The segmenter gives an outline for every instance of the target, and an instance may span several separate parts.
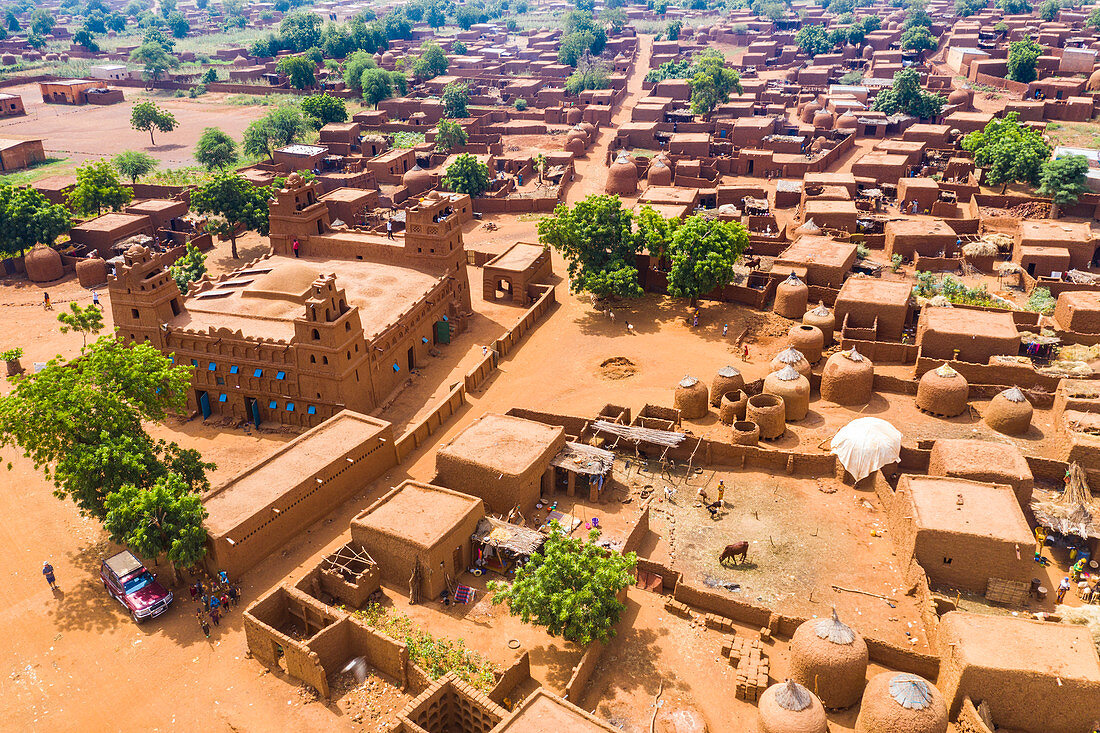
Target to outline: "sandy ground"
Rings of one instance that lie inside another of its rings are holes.
[[[126,150],[142,150],[157,159],[163,169],[198,165],[193,157],[194,146],[205,127],[218,127],[239,141],[249,123],[267,113],[270,109],[261,105],[241,106],[223,103],[226,95],[210,93],[195,99],[175,97],[162,92],[149,94],[139,88],[124,87],[125,103],[104,106],[92,105],[76,106],[44,104],[37,84],[11,87],[10,92],[22,96],[27,115],[0,121],[0,136],[22,138],[41,138],[48,157],[68,158],[75,162],[111,156]],[[171,133],[155,133],[156,145],[151,145],[148,133],[131,129],[130,116],[133,102],[151,98],[157,105],[175,115],[179,124]]]

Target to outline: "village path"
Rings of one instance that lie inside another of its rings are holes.
[[[603,194],[610,167],[606,163],[607,153],[619,125],[630,120],[633,107],[644,94],[642,86],[645,75],[649,69],[649,61],[652,51],[653,35],[639,35],[637,52],[627,80],[627,93],[613,115],[611,124],[600,128],[597,133],[597,141],[588,151],[585,159],[577,161],[575,179],[566,194],[566,202],[571,205],[591,194]]]

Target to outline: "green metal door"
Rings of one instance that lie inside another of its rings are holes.
[[[442,320],[435,322],[435,334],[434,339],[436,344],[449,344],[451,336],[449,322]]]

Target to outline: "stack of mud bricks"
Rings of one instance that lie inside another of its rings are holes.
[[[769,685],[770,664],[768,657],[764,654],[760,640],[730,635],[723,641],[722,652],[724,656],[728,655],[731,665],[737,669],[736,684],[736,694],[738,698],[754,702],[758,700],[759,696]]]
[[[665,606],[666,610],[673,614],[683,618],[692,618],[692,611],[686,604],[671,598],[666,601]]]

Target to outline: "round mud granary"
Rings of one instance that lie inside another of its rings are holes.
[[[632,161],[624,152],[617,157],[610,167],[604,188],[607,194],[631,195],[637,192],[638,173],[636,165]]]
[[[578,124],[582,121],[583,113],[581,109],[573,107],[566,110],[565,115],[565,120],[566,124],[571,124],[573,125]]]
[[[818,362],[821,358],[824,345],[824,336],[820,329],[815,326],[803,324],[799,324],[791,328],[788,335],[790,347],[802,353],[806,360],[811,364]]]
[[[104,260],[97,256],[92,256],[78,261],[76,265],[76,272],[79,284],[83,287],[88,288],[106,284],[107,282],[107,266]]]
[[[732,423],[731,428],[731,443],[735,445],[756,445],[760,437],[760,428],[756,423],[744,420],[739,420]]]
[[[821,398],[826,401],[842,405],[866,404],[871,398],[873,391],[874,374],[872,362],[853,348],[849,350],[835,353],[827,360],[822,372],[820,388]]]
[[[867,685],[855,726],[856,733],[879,733],[886,730],[892,733],[946,733],[948,726],[948,712],[942,695],[935,686],[923,678],[913,674],[892,672],[883,672],[873,677]]]
[[[1020,435],[1026,433],[1030,428],[1033,412],[1033,407],[1024,394],[1017,386],[1003,391],[996,395],[987,407],[984,420],[989,427],[999,432],[1010,435]]]
[[[916,406],[923,411],[943,417],[952,417],[963,413],[967,408],[969,388],[966,379],[945,362],[940,368],[926,372],[919,380],[916,399]]]
[[[806,358],[798,349],[794,348],[788,347],[775,356],[770,364],[771,371],[778,371],[788,366],[792,367],[801,374],[808,376],[811,372],[811,367],[809,362]]]
[[[583,136],[571,136],[566,139],[563,147],[564,151],[572,154],[576,157],[583,157],[585,154],[586,147]]]
[[[797,320],[802,318],[807,308],[808,298],[808,286],[793,273],[777,286],[774,298],[774,305],[773,310],[776,314],[786,318]]]
[[[762,393],[753,396],[748,399],[746,407],[746,420],[755,423],[759,428],[759,435],[761,439],[772,440],[784,435],[786,418],[784,401],[776,395]]]
[[[421,167],[417,164],[402,175],[402,184],[407,189],[410,196],[416,196],[427,191],[433,187],[433,181],[431,173]]]
[[[817,327],[822,332],[824,348],[830,346],[833,342],[833,335],[835,327],[835,318],[833,314],[822,302],[816,308],[806,311],[802,319],[803,324]]]
[[[724,393],[721,398],[719,408],[719,420],[725,424],[731,424],[738,420],[744,419],[745,415],[748,397],[743,390],[736,390]]]
[[[681,416],[686,419],[697,419],[705,416],[708,412],[709,408],[707,387],[699,380],[690,376],[686,376],[678,383],[674,396],[674,407],[680,410]]]
[[[831,618],[807,620],[796,629],[790,644],[790,672],[793,680],[816,691],[823,705],[829,708],[847,708],[859,701],[866,682],[868,652],[866,644],[859,634],[840,621],[834,608]],[[882,728],[883,733],[892,729]]]
[[[785,407],[785,420],[790,421],[797,421],[802,419],[808,414],[810,395],[810,384],[808,378],[789,365],[781,370],[770,374],[765,378],[763,385],[763,393],[779,396],[783,400]]]
[[[647,172],[647,184],[651,186],[670,186],[673,180],[672,171],[668,165],[661,159],[657,157],[650,165]]]
[[[735,392],[743,388],[745,383],[742,375],[739,370],[732,366],[727,365],[718,370],[717,374],[711,385],[711,404],[716,407],[721,404],[723,396],[728,392]]]
[[[759,722],[758,733],[828,733],[828,727],[826,713],[820,701],[809,689],[791,680],[768,687],[758,700]]]
[[[65,274],[60,254],[49,246],[38,246],[25,256],[24,261],[27,276],[30,281],[38,283],[50,282],[61,278]]]

